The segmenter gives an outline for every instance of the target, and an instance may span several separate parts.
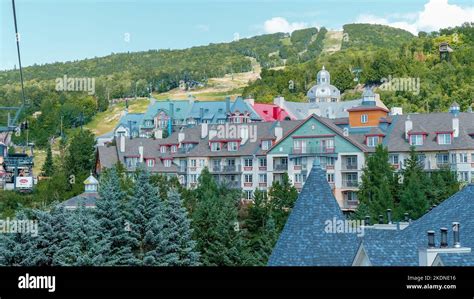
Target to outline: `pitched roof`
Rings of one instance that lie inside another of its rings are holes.
[[[409,115],[413,125],[412,132],[424,132],[428,133],[422,145],[417,146],[417,151],[437,151],[459,149],[474,149],[474,138],[468,134],[474,133],[474,113],[459,113],[459,136],[453,139],[452,144],[444,145],[437,144],[437,132],[446,131],[452,131],[452,124],[453,114],[449,113],[410,114]],[[406,151],[410,151],[410,144],[405,138],[405,125],[408,115],[394,115],[390,130],[390,134],[388,134],[384,143],[391,152]]]
[[[366,230],[362,242],[371,264],[375,266],[416,266],[419,264],[418,249],[421,247],[426,247],[427,240],[426,233],[429,230],[435,230],[435,238],[438,242],[437,246],[439,246],[440,234],[440,228],[445,227],[449,229],[448,236],[448,243],[452,248],[452,222],[461,222],[460,234],[461,246],[474,248],[474,185],[470,184],[463,189],[444,201],[403,230],[396,231],[370,230]],[[449,257],[441,257],[443,262],[445,259],[448,263],[461,260],[474,261],[474,250],[470,253],[464,253],[458,257],[449,255]]]
[[[277,120],[282,121],[282,120],[291,119],[289,115],[285,110],[274,104],[268,104],[254,103],[253,107],[263,120],[264,121],[273,121]]]
[[[96,202],[99,198],[99,197],[98,193],[88,192],[86,192],[71,198],[59,204],[59,206],[62,206],[67,209],[75,209],[83,205],[87,208],[92,208],[96,207]]]
[[[349,233],[328,233],[325,231],[326,221],[344,220],[345,218],[337,202],[327,181],[326,174],[319,166],[313,166],[311,171],[280,236],[273,250],[268,263],[271,266],[350,266],[357,250],[357,238],[355,234]]]

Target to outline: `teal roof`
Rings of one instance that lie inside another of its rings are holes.
[[[151,120],[161,111],[165,112],[168,115],[172,114],[174,119],[186,119],[193,104],[187,100],[167,100],[165,101],[155,101],[154,103],[150,104],[144,116],[143,120]]]
[[[231,112],[237,112],[235,111],[243,112],[247,111],[248,112],[251,114],[251,119],[254,120],[261,120],[261,118],[255,110],[246,102],[244,100],[242,97],[237,97],[233,104],[231,106]]]
[[[118,123],[117,127],[121,126],[121,125],[127,128],[132,127],[132,131],[134,131],[138,132],[139,128],[142,123],[144,117],[144,113],[126,113],[126,114],[122,116]]]

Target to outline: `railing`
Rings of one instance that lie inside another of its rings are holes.
[[[241,170],[241,165],[224,165],[221,171],[224,172],[240,172]]]
[[[358,200],[346,200],[348,199],[344,200],[344,208],[347,209],[355,209],[357,208],[359,204]]]
[[[33,158],[28,156],[24,157],[5,157],[4,160],[5,165],[12,167],[13,167],[16,165],[20,166],[21,165],[33,165]]]
[[[342,167],[343,170],[356,170],[357,168],[357,164],[343,164]]]
[[[287,171],[288,169],[288,164],[277,164],[274,166],[274,170],[277,171]]]
[[[228,181],[224,180],[220,182],[222,183],[221,184],[229,188],[240,188],[241,186],[241,182],[239,181]]]
[[[345,187],[350,187],[350,188],[354,187],[358,187],[358,181],[356,180],[343,180],[342,184],[344,188]]]
[[[323,154],[336,153],[336,148],[334,147],[315,147],[297,148],[293,147],[292,149],[291,147],[291,153],[294,154]]]

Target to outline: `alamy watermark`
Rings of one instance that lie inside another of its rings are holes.
[[[404,77],[400,78],[389,75],[388,78],[383,78],[380,80],[382,84],[378,89],[385,91],[404,91],[411,92],[415,95],[418,95],[420,91],[420,78],[408,77]]]
[[[353,233],[360,237],[364,236],[364,221],[362,220],[337,219],[335,216],[333,219],[329,219],[325,221],[325,233]]]
[[[217,125],[217,138],[222,139],[237,139],[248,140],[253,143],[257,141],[257,125],[241,124],[235,124],[227,123],[223,124]]]
[[[55,86],[56,91],[79,91],[86,92],[90,95],[95,94],[95,78],[86,77],[80,78],[72,77],[68,77],[65,75],[56,79],[56,88]]]
[[[6,218],[5,220],[1,219],[0,220],[0,233],[15,233],[30,234],[35,237],[38,236],[38,220],[34,220],[22,219],[23,220]]]

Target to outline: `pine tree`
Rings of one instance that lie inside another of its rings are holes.
[[[199,265],[199,254],[196,250],[197,243],[192,238],[191,222],[188,218],[188,212],[184,207],[180,196],[176,189],[171,189],[168,193],[167,200],[165,204],[164,215],[164,225],[163,229],[164,241],[164,255],[162,259],[167,266],[195,266]]]
[[[429,206],[424,189],[422,182],[418,176],[414,173],[410,173],[409,176],[404,178],[404,184],[403,189],[401,195],[399,209],[398,213],[399,217],[405,213],[409,213],[410,219],[417,219],[427,212]]]
[[[254,198],[253,202],[249,205],[248,210],[248,214],[245,220],[245,225],[250,235],[251,239],[258,236],[266,226],[266,222],[271,214],[271,209],[270,205],[266,191],[262,191],[258,189],[254,191]]]
[[[204,265],[213,266],[223,266],[242,265],[244,262],[245,243],[239,227],[237,206],[238,200],[235,193],[217,185],[207,169],[203,170],[199,179],[199,184],[195,191],[193,218],[192,225],[194,229],[194,235],[197,242],[197,247],[201,255],[201,260]]]
[[[3,234],[2,232],[0,235],[0,265],[5,266],[35,266],[31,259],[30,251],[32,242],[32,235],[19,232],[17,233]],[[18,220],[28,220],[27,215],[21,210],[17,215],[15,219]]]
[[[148,266],[159,265],[163,265],[162,260],[164,254],[163,245],[164,241],[163,234],[164,221],[163,220],[163,204],[159,197],[159,192],[157,188],[151,184],[149,174],[145,169],[141,168],[137,171],[135,182],[130,200],[128,201],[130,214],[129,219],[130,223],[131,235],[133,245],[132,250],[135,256],[134,265],[144,265]]]
[[[56,264],[63,266],[100,266],[105,265],[106,258],[110,253],[110,244],[107,240],[101,239],[101,236],[97,233],[98,229],[98,223],[94,216],[93,212],[81,205],[79,208],[73,211],[68,211],[69,215],[66,225],[66,238],[61,241],[59,250],[55,253],[54,258]]]
[[[47,148],[47,153],[45,161],[42,168],[42,175],[47,177],[51,177],[54,173],[54,169],[55,169],[53,161],[51,145],[49,142]]]
[[[298,193],[296,189],[291,183],[287,174],[285,172],[282,177],[282,182],[274,181],[270,189],[268,194],[270,198],[271,209],[278,231],[282,230],[290,213],[298,196]]]
[[[134,257],[132,251],[132,244],[133,240],[130,236],[128,229],[127,217],[125,204],[126,194],[121,189],[119,175],[114,167],[101,175],[99,190],[100,199],[97,200],[95,213],[98,223],[98,233],[102,239],[106,239],[110,244],[110,252],[105,261],[105,265],[125,265],[134,264]]]
[[[274,220],[270,216],[265,222],[265,226],[256,242],[253,244],[251,252],[249,253],[252,257],[251,264],[255,266],[263,266],[267,265],[268,259],[277,241],[279,234],[277,230],[276,224]]]
[[[369,156],[366,163],[366,166],[363,171],[361,179],[362,181],[359,188],[358,197],[360,204],[364,204],[372,219],[378,219],[380,215],[386,215],[386,209],[394,209],[394,199],[392,186],[394,179],[393,169],[389,162],[388,150],[380,144],[376,148],[375,153]]]

